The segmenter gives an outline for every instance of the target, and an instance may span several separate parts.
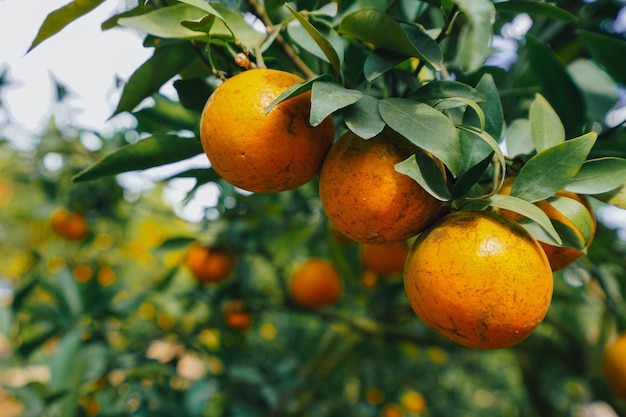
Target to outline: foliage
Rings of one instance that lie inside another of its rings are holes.
[[[234,62],[242,52],[258,65],[299,73],[307,81],[289,90],[273,104],[311,89],[311,125],[332,114],[339,134],[349,129],[367,140],[389,127],[445,163],[446,178],[415,155],[395,167],[453,208],[490,206],[519,212],[530,220],[524,225],[542,241],[575,246],[532,202],[552,197],[560,188],[592,196],[595,209],[607,203],[625,207],[626,152],[623,123],[608,123],[606,116],[616,104],[626,69],[622,54],[626,40],[605,26],[617,16],[618,4],[607,0],[563,2],[466,0],[298,2],[206,2],[201,0],[147,1],[102,23],[105,30],[121,26],[146,32],[144,44],[155,52],[127,81],[114,115],[127,111],[136,117],[139,141],[123,135],[102,139],[102,150],[88,153],[77,137],[67,137],[52,125],[39,141],[36,154],[18,153],[5,145],[0,186],[11,209],[0,212],[3,253],[26,260],[12,271],[8,262],[2,272],[16,286],[11,303],[1,309],[2,333],[10,335],[11,355],[3,360],[13,365],[41,364],[50,370],[50,379],[10,389],[25,404],[24,415],[165,415],[198,416],[237,415],[379,415],[384,404],[399,403],[404,392],[419,391],[428,402],[423,415],[497,416],[570,415],[585,404],[602,399],[624,414],[626,406],[612,394],[601,377],[599,363],[603,347],[616,330],[626,328],[624,245],[601,224],[585,259],[555,275],[555,295],[546,321],[521,345],[500,351],[478,352],[453,345],[430,332],[410,312],[400,279],[380,279],[374,289],[362,285],[358,245],[339,242],[320,206],[316,179],[294,191],[277,194],[245,194],[220,179],[210,168],[185,170],[165,180],[195,179],[189,198],[211,183],[219,188],[216,202],[196,225],[180,221],[151,192],[137,201],[117,184],[114,175],[181,161],[202,153],[197,131],[203,104],[223,79],[244,70]],[[345,280],[343,298],[333,307],[316,313],[298,308],[286,293],[288,277],[299,261],[312,257],[331,259]],[[228,244],[238,256],[236,274],[226,283],[204,286],[194,281],[180,259],[193,241]],[[94,231],[81,243],[63,242],[49,233],[45,219],[57,205],[85,211]],[[46,39],[103,2],[76,1],[50,14],[30,47],[44,48]],[[253,316],[253,327],[244,332],[228,327],[220,314],[223,303],[242,298]],[[513,44],[517,57],[498,66],[493,34]],[[568,216],[579,231],[590,229],[585,207],[572,207]],[[504,38],[512,24],[529,16],[533,22],[527,34]],[[63,155],[62,170],[50,172],[41,162],[48,153]],[[496,194],[505,176],[516,175],[510,197]],[[163,97],[158,90],[172,79],[179,100]],[[152,96],[153,105],[139,106]]]

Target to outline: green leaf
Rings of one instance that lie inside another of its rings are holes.
[[[134,144],[126,145],[107,155],[101,160],[73,177],[75,182],[87,181],[134,170],[141,170],[179,161],[203,153],[201,142],[197,139],[182,138],[172,135],[159,135],[143,139]]]
[[[602,201],[620,208],[626,209],[626,182],[619,187],[609,192],[594,196]]]
[[[326,81],[316,81],[312,86],[310,119],[310,123],[313,127],[319,125],[327,116],[340,109],[355,103],[364,96],[360,91],[347,89],[335,83]]]
[[[515,119],[508,127],[505,134],[506,140],[506,147],[508,156],[513,157],[530,154],[535,151],[533,137],[531,131],[529,119]]]
[[[395,170],[414,179],[418,184],[434,197],[442,202],[450,201],[452,196],[449,191],[445,180],[439,167],[432,158],[422,153],[418,152],[405,160],[395,165]]]
[[[473,131],[461,130],[459,132],[459,138],[461,146],[462,156],[462,162],[461,164],[462,172],[466,172],[472,168],[475,165],[479,163],[493,153],[491,146],[476,136]]]
[[[526,13],[533,16],[543,17],[568,23],[578,23],[578,17],[567,11],[549,3],[532,0],[510,0],[508,1],[499,2],[495,4],[496,12],[504,14],[517,14]]]
[[[567,64],[567,70],[575,83],[580,89],[585,99],[586,108],[592,121],[603,123],[607,114],[615,105],[619,98],[618,93],[618,86],[615,81],[590,58],[579,58]]]
[[[30,46],[27,52],[29,52],[45,40],[55,35],[72,22],[93,10],[106,0],[76,0],[52,12],[47,16]]]
[[[472,72],[478,69],[483,65],[485,60],[491,53],[490,44],[493,31],[493,24],[495,21],[495,8],[492,2],[488,0],[452,0],[467,18],[468,22],[462,29],[459,35],[459,43],[457,48],[459,61],[462,69],[468,72]]]
[[[418,50],[423,57],[425,57],[425,63],[430,63],[433,67],[437,68],[438,65],[440,68],[443,63],[443,53],[439,44],[431,37],[429,33],[425,31],[423,27],[415,25],[402,24],[401,26],[405,31],[410,41]],[[434,63],[437,65],[432,65]]]
[[[572,139],[546,149],[531,158],[522,168],[516,178],[511,191],[511,195],[533,202],[547,198],[563,188],[572,180],[579,171],[595,142],[597,135],[594,131],[577,138]]]
[[[145,99],[158,91],[160,87],[176,75],[196,57],[196,51],[190,43],[182,42],[156,48],[152,57],[150,58],[135,71],[125,85],[118,105],[113,115],[116,115],[125,111],[131,111]]]
[[[216,3],[211,4],[205,0],[176,0],[181,3],[185,3],[200,9],[212,15],[213,15],[222,20],[224,20],[220,13],[217,9],[213,7]]]
[[[534,73],[542,94],[552,106],[561,119],[566,131],[566,137],[571,137],[579,134],[585,119],[584,99],[581,93],[567,72],[564,66],[550,48],[541,41],[531,36],[526,36],[526,46],[528,53],[528,64]]]
[[[367,57],[364,64],[363,71],[365,77],[368,81],[372,81],[379,76],[392,69],[402,62],[407,59],[405,55],[392,52],[382,48],[378,48],[370,54]]]
[[[418,89],[410,98],[423,102],[431,106],[435,106],[446,99],[456,97],[461,97],[476,102],[484,102],[487,98],[476,89],[464,83],[453,81],[442,81],[436,80],[429,83]],[[453,100],[448,102],[448,109],[465,105],[465,103]]]
[[[445,115],[426,104],[407,99],[395,98],[390,98],[379,101],[379,111],[383,120],[394,130],[422,149],[426,150],[442,161],[454,174],[458,173],[460,166],[461,149],[458,134],[454,125]]]
[[[483,111],[485,120],[484,128],[486,132],[499,142],[501,141],[504,124],[504,117],[503,110],[498,89],[492,75],[486,72],[481,78],[475,89],[485,97],[485,101],[478,101],[478,104]],[[465,114],[472,118],[476,115],[470,112]]]
[[[122,17],[117,20],[119,25],[135,29],[161,38],[194,39],[202,40],[206,38],[206,34],[193,30],[189,29],[180,23],[184,21],[200,21],[208,14],[204,10],[184,4],[177,4],[172,6],[160,8],[137,16],[126,17]]]
[[[385,123],[379,112],[379,100],[371,96],[366,95],[353,104],[342,110],[341,114],[345,123],[350,130],[363,139],[369,139],[374,137],[380,133],[385,128]]]
[[[566,190],[580,194],[597,194],[609,192],[619,187],[626,182],[626,159],[611,157],[604,157],[585,161],[579,171],[565,187]]]
[[[542,95],[536,94],[535,98],[531,104],[529,114],[529,118],[532,135],[536,150],[540,152],[550,147],[561,143],[565,141],[565,130],[558,115]]]
[[[416,57],[428,63],[436,69],[441,69],[441,62],[428,56],[420,51],[415,44],[412,43],[407,34],[399,23],[383,11],[371,8],[362,8],[343,17],[338,28],[338,32],[345,37],[351,37],[362,41],[371,43],[377,46],[408,57]]]
[[[163,96],[159,95],[154,95],[155,102],[154,106],[142,109],[133,113],[138,122],[136,129],[139,132],[149,132],[154,134],[163,133],[170,133],[173,131],[187,130],[192,131],[197,128],[199,121],[199,114],[189,111],[178,102],[174,102]]]
[[[580,249],[584,248],[586,242],[590,240],[592,236],[593,230],[592,218],[588,208],[583,204],[571,198],[560,196],[554,196],[547,199],[548,203],[552,205],[555,209],[566,217],[578,230],[582,235],[584,240],[582,244],[577,243],[580,239],[576,239],[573,247]]]
[[[293,15],[313,39],[327,58],[337,78],[340,78],[340,71],[341,63],[338,55],[335,49],[329,40],[323,35],[303,16],[294,9],[286,2],[285,6]]]
[[[464,171],[456,180],[451,191],[452,199],[467,198],[476,188],[481,189],[478,186],[478,182],[482,177],[488,167],[491,163],[493,158],[493,151],[484,157],[484,159],[474,164]],[[463,130],[459,132],[461,140],[466,136],[470,135],[470,133]],[[473,143],[478,144],[483,147],[489,147],[485,142],[481,141],[473,140]],[[482,189],[474,196],[479,197],[482,193]]]
[[[622,84],[626,84],[626,63],[623,58],[626,54],[626,41],[605,35],[584,30],[578,30],[577,32],[586,48],[587,48],[596,62],[605,69],[608,74],[616,81]]]
[[[292,86],[287,89],[276,98],[265,110],[265,114],[267,114],[276,106],[282,102],[306,92],[312,89],[313,84],[318,81],[332,80],[332,77],[327,74],[323,74],[315,78],[299,83]]]
[[[214,10],[218,12],[217,17],[222,19],[216,22],[211,30],[211,36],[221,36],[230,37],[231,33],[234,35],[236,42],[244,45],[249,50],[254,50],[265,38],[265,34],[254,30],[246,21],[243,14],[237,11],[232,10],[225,6],[216,2],[212,2],[211,5]]]
[[[325,51],[321,49],[319,45],[306,29],[302,25],[298,20],[293,20],[287,25],[287,30],[292,40],[298,44],[308,52],[325,61],[330,63],[330,59]],[[323,25],[321,29],[316,28],[323,38],[328,41],[332,48],[338,61],[339,65],[341,65],[343,58],[342,40],[339,36],[336,31]],[[332,71],[336,71],[334,67]],[[339,75],[335,72],[335,76]]]
[[[490,205],[497,208],[514,212],[520,214],[538,225],[545,233],[539,233],[531,227],[529,228],[521,220],[519,223],[538,239],[544,241],[548,240],[548,243],[560,245],[562,241],[558,233],[547,215],[537,206],[523,199],[517,197],[500,194],[495,194],[490,197]]]

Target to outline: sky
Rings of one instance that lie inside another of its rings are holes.
[[[49,13],[67,4],[70,0],[0,0],[0,72],[8,70],[9,87],[3,88],[2,99],[10,114],[11,125],[0,132],[2,136],[10,139],[16,147],[26,149],[32,145],[32,138],[42,131],[50,117],[55,96],[55,79],[70,91],[65,103],[71,110],[55,116],[67,117],[66,125],[99,132],[105,135],[134,126],[134,120],[129,114],[121,114],[109,119],[116,107],[123,87],[117,80],[126,81],[135,70],[152,55],[152,49],[142,47],[142,34],[122,28],[101,31],[101,23],[124,8],[124,1],[108,0],[88,14],[73,22],[56,35],[46,40],[31,51],[27,52],[41,25]],[[216,205],[216,184],[210,184],[187,204],[181,204],[187,192],[194,186],[194,179],[181,179],[167,184],[163,197],[175,210],[178,215],[191,221],[199,221],[203,216],[205,208]],[[190,168],[208,166],[208,160],[201,154],[198,158],[143,172],[132,172],[118,176],[118,181],[131,195],[153,187],[153,181]],[[48,158],[53,163],[57,158]]]

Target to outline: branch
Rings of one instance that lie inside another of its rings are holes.
[[[275,40],[277,44],[282,50],[283,52],[299,71],[302,72],[307,79],[314,79],[317,75],[296,53],[293,49],[284,39],[281,35],[278,35]],[[251,13],[261,20],[267,28],[265,29],[271,32],[273,25],[264,7],[256,0],[246,0],[246,3]]]

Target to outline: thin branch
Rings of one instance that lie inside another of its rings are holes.
[[[299,71],[308,79],[314,79],[317,75],[296,53],[293,49],[284,39],[281,35],[277,35],[275,42],[281,48],[283,52]],[[251,13],[261,20],[265,25],[267,30],[271,30],[273,25],[263,5],[262,5],[256,0],[246,0],[246,3]]]

